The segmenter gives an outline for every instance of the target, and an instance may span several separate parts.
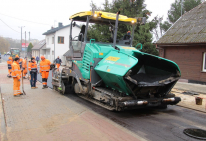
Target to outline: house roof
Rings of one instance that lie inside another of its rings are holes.
[[[199,5],[183,15],[161,38],[157,41],[157,44],[175,44],[194,43],[206,43],[206,2],[203,2],[203,3]]]
[[[48,35],[56,32],[57,31],[70,26],[70,23],[69,25],[63,26],[58,27],[51,29],[41,35]],[[76,24],[76,26],[80,28],[80,26]]]
[[[46,45],[46,40],[44,40],[46,39],[42,40],[35,45],[32,49],[32,50],[36,50],[40,49],[44,46]]]

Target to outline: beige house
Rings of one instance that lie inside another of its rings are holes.
[[[46,39],[42,40],[35,45],[32,49],[32,56],[36,57],[39,56],[40,58],[41,55],[45,55],[46,54],[46,50],[44,49],[46,46],[46,40],[44,40]]]

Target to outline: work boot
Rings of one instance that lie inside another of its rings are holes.
[[[20,97],[20,94],[16,95],[13,96],[15,97]]]
[[[21,95],[23,95],[23,93],[18,94]]]
[[[45,86],[45,88],[48,88],[48,86]]]
[[[31,87],[31,89],[35,89],[35,87]]]
[[[45,89],[45,86],[43,86],[42,89]]]
[[[37,88],[39,87],[34,87]]]

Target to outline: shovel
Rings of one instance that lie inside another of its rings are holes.
[[[25,91],[24,91],[23,78],[23,70],[22,72],[22,90],[24,95],[26,95]]]

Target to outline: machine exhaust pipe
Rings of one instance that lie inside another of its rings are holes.
[[[174,102],[175,100],[175,98],[166,98],[168,99],[163,99],[162,102]]]
[[[166,98],[162,100],[162,103],[177,103],[181,101],[181,98],[179,97],[175,97],[171,98]]]
[[[120,103],[122,104],[122,106],[128,107],[133,106],[146,105],[148,104],[148,101],[138,101],[134,100],[136,101],[128,101]]]

